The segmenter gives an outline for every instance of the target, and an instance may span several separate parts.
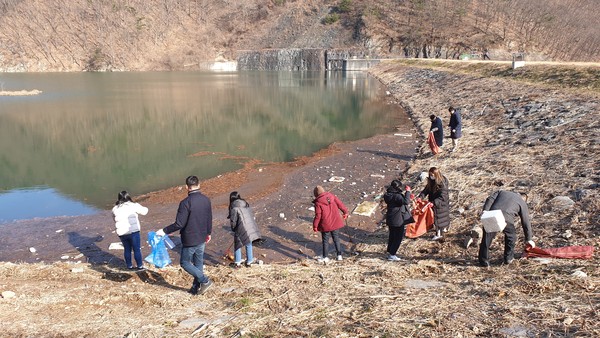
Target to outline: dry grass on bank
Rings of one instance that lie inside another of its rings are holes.
[[[530,84],[543,85],[548,87],[566,90],[600,92],[600,63],[566,63],[552,62],[526,61],[526,66],[514,69],[512,69],[512,61],[476,61],[409,59],[399,60],[397,61],[403,64],[415,67],[431,68],[477,76],[485,77],[502,78],[520,81]]]
[[[84,266],[81,273],[70,272],[73,266],[57,263],[50,265],[24,265],[2,264],[0,271],[10,279],[2,286],[17,292],[17,297],[0,301],[0,313],[5,320],[9,309],[14,309],[12,325],[4,328],[4,333],[13,336],[89,336],[93,337],[120,336],[136,337],[189,336],[199,328],[198,336],[232,337],[240,335],[254,337],[308,336],[313,337],[370,337],[374,336],[401,337],[409,336],[434,337],[510,336],[510,333],[525,332],[530,336],[598,336],[597,315],[598,279],[574,277],[571,273],[579,269],[590,275],[598,275],[598,265],[591,262],[555,261],[545,265],[534,261],[519,261],[509,267],[501,267],[485,270],[469,265],[444,263],[434,259],[413,260],[397,263],[381,260],[380,244],[363,244],[358,247],[360,255],[325,266],[308,261],[285,265],[268,265],[233,270],[227,267],[208,267],[207,271],[216,284],[203,296],[194,297],[172,287],[190,284],[188,276],[176,267],[130,275],[104,267]],[[371,239],[379,242],[386,236],[382,233]],[[31,280],[37,281],[35,289],[31,285]]]

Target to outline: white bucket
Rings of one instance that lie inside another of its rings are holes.
[[[481,217],[481,221],[482,221],[485,231],[490,233],[495,232],[502,232],[506,225],[505,219],[501,210],[491,210],[489,211],[484,211]]]

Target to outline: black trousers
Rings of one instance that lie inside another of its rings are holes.
[[[338,255],[342,255],[342,251],[341,246],[339,239],[339,228],[338,230],[334,230],[330,232],[321,232],[322,236],[322,241],[323,257],[327,257],[329,253],[329,234],[332,237],[337,254]]]
[[[387,252],[391,255],[396,255],[398,249],[404,237],[405,233],[405,225],[400,226],[389,226],[389,235],[388,239]]]
[[[514,224],[506,222],[507,224],[503,231],[504,235],[504,262],[507,263],[511,261],[514,257],[514,250],[517,236],[516,235],[516,230]],[[479,263],[482,265],[489,265],[489,248],[491,244],[497,233],[489,233],[484,230],[482,240],[480,246],[478,257]]]

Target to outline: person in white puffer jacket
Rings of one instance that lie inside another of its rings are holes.
[[[140,270],[144,270],[141,248],[140,232],[141,228],[138,216],[138,214],[145,215],[148,213],[148,208],[132,201],[131,197],[127,191],[122,191],[118,194],[118,198],[112,210],[117,234],[122,242],[124,249],[124,258],[128,269],[134,269],[131,254],[132,250],[137,264],[135,269]]]

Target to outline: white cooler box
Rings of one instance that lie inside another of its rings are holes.
[[[489,211],[484,211],[481,217],[481,221],[482,221],[485,231],[490,233],[495,232],[502,232],[506,225],[505,219],[501,210],[491,210]]]

